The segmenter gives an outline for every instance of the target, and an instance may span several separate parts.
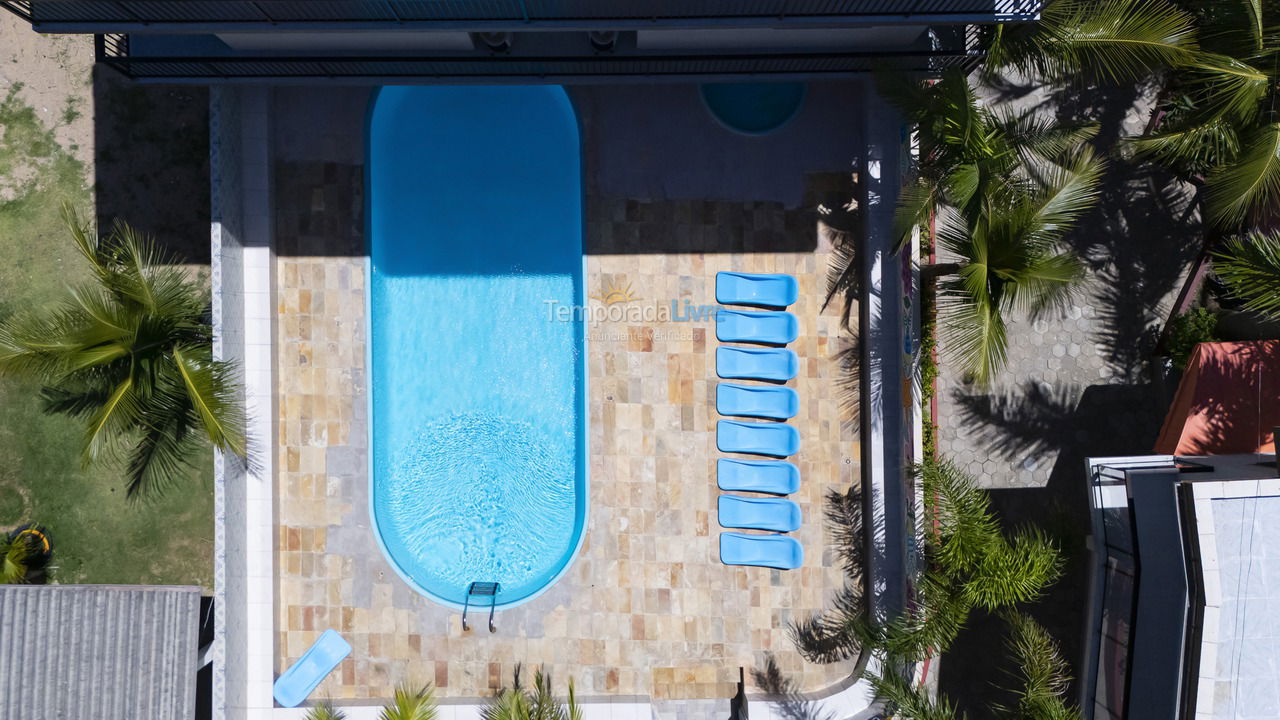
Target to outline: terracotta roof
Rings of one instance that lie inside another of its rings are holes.
[[[1280,424],[1280,339],[1264,341],[1201,343],[1193,351],[1154,449],[1158,454],[1207,455],[1241,453],[1275,453],[1272,428]]]

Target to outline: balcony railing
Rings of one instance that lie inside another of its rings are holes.
[[[680,54],[568,56],[521,56],[487,55],[422,57],[400,56],[217,56],[187,57],[131,55],[128,35],[97,36],[98,60],[136,80],[249,81],[295,78],[413,82],[418,83],[501,82],[550,83],[661,78],[708,79],[733,77],[774,78],[814,78],[847,76],[883,68],[935,74],[954,66],[972,67],[980,56],[963,50],[914,50],[859,52],[837,52],[823,51],[761,54]]]
[[[203,27],[240,30],[295,26],[385,26],[430,25],[443,27],[503,24],[566,26],[608,26],[615,29],[640,25],[685,24],[775,25],[812,23],[835,24],[913,20],[921,23],[1015,21],[1037,18],[1042,0],[355,0],[0,0],[0,6],[15,12],[43,30],[102,32]]]

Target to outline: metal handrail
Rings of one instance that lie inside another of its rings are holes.
[[[470,600],[472,596],[490,598],[490,609],[488,626],[491,633],[496,631],[494,616],[496,608],[496,597],[501,588],[500,583],[494,582],[471,582],[468,587],[464,601],[464,611],[462,617],[462,627],[464,631],[470,630],[467,620]]]
[[[31,11],[31,1],[9,0],[5,1],[0,1],[0,7],[9,11],[28,22],[33,22],[33,17]]]

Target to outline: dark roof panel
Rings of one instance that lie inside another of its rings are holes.
[[[194,716],[200,589],[195,587],[71,585],[28,586],[0,584],[0,688],[4,688],[4,702],[0,704],[0,720],[77,720],[81,718],[172,720],[188,720]]]

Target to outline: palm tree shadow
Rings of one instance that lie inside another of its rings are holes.
[[[1085,623],[1083,589],[1088,586],[1089,566],[1084,538],[1090,523],[1084,463],[1086,457],[1151,453],[1167,404],[1151,384],[1098,384],[1080,389],[1076,386],[1029,382],[1006,394],[989,396],[953,395],[962,412],[959,421],[976,434],[975,444],[990,448],[999,458],[1053,463],[1044,486],[989,490],[992,507],[1003,522],[1013,525],[1031,524],[1044,528],[1060,542],[1066,562],[1063,576],[1040,601],[1024,609],[1057,639],[1072,666],[1071,673],[1078,683]],[[939,679],[940,690],[959,702],[971,717],[985,717],[987,706],[1008,701],[1004,691],[990,683],[989,658],[1003,656],[1007,629],[998,616],[975,612],[942,661]]]
[[[795,681],[785,675],[778,665],[775,656],[771,653],[766,653],[764,667],[751,669],[751,673],[754,684],[766,693],[764,699],[774,703],[780,714],[787,720],[836,720],[830,712],[821,711],[817,703],[798,691]]]
[[[1005,460],[1031,459],[1055,451],[1061,451],[1070,437],[1076,434],[1075,419],[1076,399],[1080,394],[1078,388],[1067,386],[1053,386],[1045,382],[1025,381],[1020,390],[982,395],[953,391],[953,398],[960,410],[962,424],[971,429],[977,442]]]

